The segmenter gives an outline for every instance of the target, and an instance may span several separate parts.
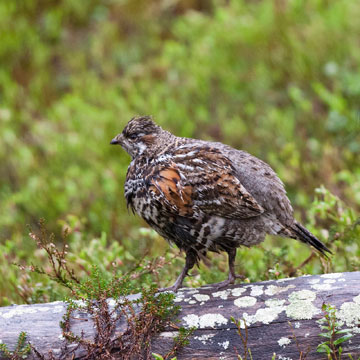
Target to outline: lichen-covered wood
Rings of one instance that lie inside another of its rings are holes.
[[[317,320],[323,317],[321,307],[323,303],[336,305],[338,320],[345,328],[349,328],[354,335],[351,339],[343,344],[344,354],[352,354],[356,360],[360,353],[360,272],[328,274],[246,284],[234,285],[219,291],[210,286],[194,289],[180,289],[175,300],[182,308],[178,316],[181,325],[188,327],[194,326],[198,328],[190,339],[190,344],[178,353],[178,359],[236,359],[236,351],[243,356],[243,345],[234,325],[230,320],[231,315],[237,319],[244,318],[248,326],[248,344],[254,360],[269,360],[276,352],[276,359],[291,360],[299,359],[299,350],[293,337],[295,335],[302,351],[310,347],[310,351],[306,359],[325,359],[326,357],[316,352],[317,345],[325,340],[318,335],[321,331]],[[65,311],[65,304],[60,301],[47,304],[17,305],[0,308],[0,342],[8,344],[9,348],[13,348],[21,331],[26,331],[32,344],[44,353],[51,349],[55,355],[60,353],[64,343],[59,323]],[[176,328],[168,328],[153,340],[153,352],[165,354],[171,346],[174,337],[177,333]],[[79,334],[82,330],[88,337],[93,334],[92,321],[84,314],[78,314],[73,321],[73,330]],[[81,358],[82,352],[77,350],[76,358]]]

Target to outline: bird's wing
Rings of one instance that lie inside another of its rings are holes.
[[[151,191],[164,208],[183,216],[189,216],[200,211],[206,214],[224,217],[231,219],[244,219],[260,215],[264,210],[244,187],[235,175],[235,171],[229,159],[218,150],[207,146],[186,146],[175,151],[172,156],[159,161],[147,179]]]

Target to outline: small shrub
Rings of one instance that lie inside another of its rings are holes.
[[[27,343],[26,342],[26,338],[27,336],[25,332],[21,332],[19,335],[17,343],[16,348],[12,351],[9,350],[6,344],[0,343],[0,356],[2,352],[2,354],[6,359],[13,360],[19,360],[26,359],[28,355],[31,350],[31,346]]]
[[[30,232],[30,237],[36,242],[38,247],[46,252],[49,264],[48,270],[38,266],[20,266],[23,270],[42,275],[66,288],[69,294],[66,299],[67,310],[60,325],[62,329],[62,333],[68,344],[77,343],[70,351],[66,345],[60,357],[55,357],[51,351],[47,355],[32,347],[33,353],[40,359],[66,359],[79,349],[86,350],[86,359],[96,359],[100,358],[105,360],[122,359],[126,360],[135,357],[139,359],[151,359],[151,341],[153,336],[169,324],[180,308],[173,303],[174,293],[157,293],[157,288],[153,286],[143,288],[140,297],[134,300],[129,297],[130,294],[139,292],[139,287],[134,283],[141,277],[157,271],[157,269],[163,266],[164,261],[139,264],[132,272],[118,276],[115,271],[111,277],[101,271],[97,265],[93,266],[88,276],[83,278],[78,277],[68,261],[68,247],[66,242],[59,251],[55,244],[55,238],[53,234],[49,235],[46,230],[44,221],[41,220],[39,233]],[[86,313],[94,324],[95,334],[93,338],[89,339],[83,334],[75,334],[72,330],[73,318],[77,312]],[[165,357],[166,359],[173,355],[186,344],[194,329],[186,330],[180,327],[179,334],[175,339],[173,346]],[[121,329],[119,333],[119,324],[125,324]]]
[[[318,320],[318,322],[322,331],[319,335],[327,339],[326,341],[318,345],[317,352],[322,353],[327,353],[328,359],[335,360],[341,360],[341,356],[343,351],[341,344],[349,340],[353,335],[351,334],[349,329],[341,329],[339,324],[336,318],[336,308],[328,304],[323,304],[322,309],[324,316],[322,319]]]

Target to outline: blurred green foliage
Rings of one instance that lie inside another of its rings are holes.
[[[253,0],[138,0],[94,0],[82,1],[60,0],[27,0],[0,2],[0,277],[8,281],[0,283],[0,304],[23,301],[49,300],[60,296],[51,285],[23,274],[12,263],[44,263],[45,256],[27,236],[26,223],[34,226],[41,217],[46,218],[49,229],[58,234],[65,228],[71,228],[70,247],[74,262],[87,271],[93,263],[105,268],[115,261],[128,269],[145,256],[149,258],[164,254],[168,246],[159,236],[144,229],[140,219],[127,213],[123,196],[123,185],[129,158],[122,150],[108,146],[109,142],[134,114],[152,114],[160,125],[178,135],[223,141],[235,147],[244,149],[270,163],[285,183],[298,217],[325,241],[330,241],[335,254],[331,269],[339,271],[358,269],[360,252],[357,213],[360,207],[360,46],[360,3],[356,0]],[[239,268],[251,281],[287,274],[309,256],[310,251],[301,244],[283,239],[268,239],[262,246],[252,249],[240,249],[238,257]],[[226,270],[225,257],[216,255],[212,260],[213,272],[201,266],[199,276],[188,279],[187,284],[196,285],[224,279]],[[183,263],[180,257],[172,262],[159,280],[162,285],[171,283]],[[322,272],[319,261],[313,260],[297,272]],[[39,290],[23,292],[35,282]],[[314,190],[320,188],[313,205]],[[169,259],[174,250],[164,256]]]

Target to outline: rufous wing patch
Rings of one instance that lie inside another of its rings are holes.
[[[151,182],[150,190],[154,191],[158,195],[162,196],[165,203],[173,207],[175,206],[178,209],[179,215],[186,215],[192,212],[191,210],[192,202],[191,195],[192,191],[190,186],[183,186],[181,182],[180,174],[176,168],[169,167],[160,171],[152,177]],[[161,197],[159,200],[161,201]]]
[[[255,198],[247,191],[238,178],[230,160],[215,149],[210,148],[188,148],[176,157],[175,167],[184,169],[182,176],[184,185],[190,184],[192,191],[191,196],[193,208],[196,211],[200,210],[207,214],[232,219],[245,219],[260,215],[264,210],[257,202]]]
[[[264,210],[257,202],[255,198],[248,192],[237,177],[229,159],[219,153],[213,153],[210,148],[205,150],[199,151],[195,148],[189,148],[174,156],[174,160],[155,169],[150,176],[151,189],[157,196],[157,200],[163,205],[164,209],[168,208],[169,212],[175,212],[180,215],[185,216],[192,215],[194,212],[201,211],[206,214],[214,216],[218,216],[231,219],[245,219],[260,215]]]

